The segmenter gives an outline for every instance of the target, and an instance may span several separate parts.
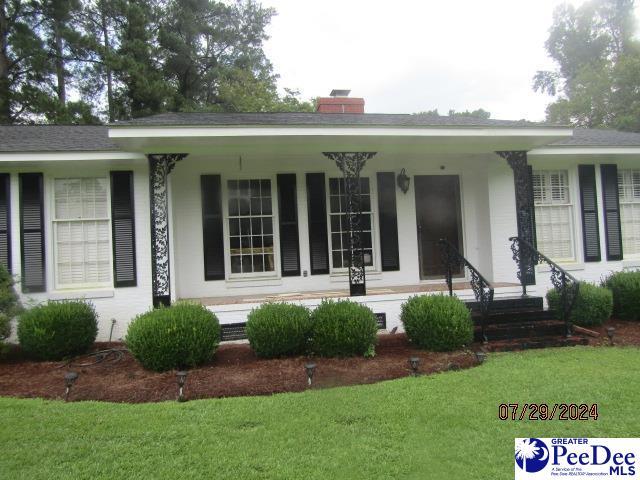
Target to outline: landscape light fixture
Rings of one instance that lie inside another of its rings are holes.
[[[176,374],[177,383],[179,388],[177,401],[178,400],[179,402],[183,402],[186,400],[183,393],[184,387],[186,380],[188,372],[183,370],[179,370]]]
[[[478,364],[483,364],[486,358],[486,353],[482,351],[479,351],[475,352],[476,359]]]
[[[403,167],[401,171],[397,176],[397,185],[400,190],[405,194],[408,192],[410,184],[410,178],[406,173],[405,169]]]
[[[610,342],[610,345],[613,345],[613,339],[615,332],[615,328],[613,327],[608,327],[606,330],[606,332]]]
[[[418,357],[411,357],[409,358],[409,362],[412,372],[413,376],[417,376],[418,374],[418,370],[420,362],[420,358]]]
[[[65,387],[66,387],[65,392],[65,401],[67,401],[72,387],[76,381],[78,377],[79,376],[77,372],[69,371],[64,375]]]
[[[305,365],[305,369],[308,381],[308,385],[311,386],[312,384],[312,380],[313,378],[316,365],[315,363],[308,363],[306,364]]]

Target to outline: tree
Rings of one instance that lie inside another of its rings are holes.
[[[33,121],[38,119],[50,97],[46,87],[46,82],[50,72],[50,64],[45,47],[34,27],[41,14],[34,3],[18,0],[0,0],[0,123],[4,124]]]
[[[607,127],[636,130],[640,121],[640,101],[639,96],[640,78],[637,74],[640,60],[640,49],[637,41],[633,39],[634,27],[633,0],[592,0],[577,8],[570,5],[562,5],[554,12],[554,19],[545,47],[558,66],[555,71],[538,71],[534,77],[533,90],[544,92],[557,98],[547,108],[548,121],[586,127]]]
[[[491,113],[481,108],[472,111],[466,110],[462,112],[457,112],[453,109],[449,109],[448,116],[451,117],[468,117],[482,119],[488,119],[491,117]],[[425,111],[416,113],[417,115],[440,116],[437,108],[433,110]]]

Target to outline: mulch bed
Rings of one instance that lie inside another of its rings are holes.
[[[109,359],[91,366],[68,366],[63,362],[34,362],[22,358],[19,349],[15,348],[0,364],[0,396],[59,399],[64,397],[64,375],[69,369],[78,372],[79,377],[71,392],[70,401],[91,400],[136,403],[175,400],[177,395],[175,371],[160,373],[146,371],[127,351],[116,361]],[[189,371],[185,392],[187,399],[252,395],[267,395],[276,393],[302,391],[309,388],[304,366],[309,361],[309,357],[301,357],[266,360],[258,359],[246,343],[222,344],[209,364]],[[408,376],[411,372],[408,357],[415,356],[420,358],[420,373],[427,374],[458,368],[468,368],[477,364],[473,351],[479,349],[481,345],[475,345],[469,350],[446,353],[428,352],[414,349],[408,343],[405,334],[380,335],[375,357],[370,359],[358,357],[339,359],[313,358],[317,365],[312,388],[320,388],[371,383]],[[594,328],[602,336],[589,339],[592,345],[607,345],[606,326],[616,327],[614,342],[618,345],[640,345],[640,322],[610,321],[604,327]],[[98,343],[95,350],[124,347],[121,343]],[[91,362],[94,358],[84,357],[73,361],[77,364]]]

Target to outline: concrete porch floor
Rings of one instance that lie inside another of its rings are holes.
[[[349,291],[346,289],[333,289],[329,290],[300,292],[287,292],[279,294],[272,294],[228,296],[193,298],[183,298],[183,300],[195,301],[200,303],[205,306],[234,305],[243,304],[252,304],[273,301],[288,301],[308,300],[328,298],[349,297]],[[367,296],[386,295],[437,292],[444,292],[448,291],[445,281],[439,282],[411,285],[367,288]],[[469,290],[471,287],[470,283],[465,281],[454,281],[453,290]],[[493,283],[494,288],[509,287],[520,287],[519,283]]]

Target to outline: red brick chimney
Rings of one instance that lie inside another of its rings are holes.
[[[317,101],[317,113],[351,113],[364,114],[364,98],[349,98],[350,90],[340,90],[334,89],[331,92],[329,97],[320,97]]]

